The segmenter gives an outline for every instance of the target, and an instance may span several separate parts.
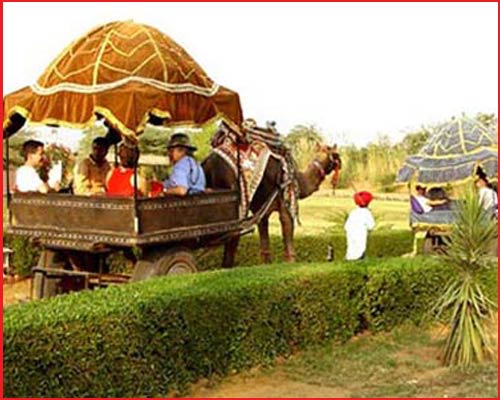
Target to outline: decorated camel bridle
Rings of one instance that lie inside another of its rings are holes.
[[[312,165],[315,169],[320,179],[320,184],[324,180],[327,174],[325,170],[330,170],[330,167],[333,172],[332,178],[331,182],[334,189],[338,183],[340,173],[341,165],[340,158],[338,157],[338,153],[328,152],[328,158],[328,163],[325,169],[321,163],[318,159],[313,159]]]

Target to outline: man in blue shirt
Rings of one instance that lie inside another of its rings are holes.
[[[173,165],[173,169],[169,178],[164,181],[164,193],[182,196],[190,194],[200,193],[204,191],[206,186],[206,179],[203,170],[199,164],[193,157],[193,152],[197,150],[195,146],[191,145],[189,137],[182,132],[172,135],[167,145],[168,155],[170,161]]]

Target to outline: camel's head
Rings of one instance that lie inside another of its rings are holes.
[[[316,151],[317,149],[317,155],[314,164],[316,166],[320,173],[324,177],[329,174],[333,171],[334,173],[332,176],[332,184],[335,189],[338,182],[339,174],[342,165],[340,156],[338,152],[337,146],[336,144],[332,146],[324,145],[318,145]]]
[[[326,145],[318,145],[316,150],[317,152],[316,161],[320,164],[326,176],[333,171],[341,169],[341,159],[339,154],[337,150],[337,145],[330,146]]]

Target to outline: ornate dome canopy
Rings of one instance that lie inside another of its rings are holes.
[[[490,180],[497,181],[498,171],[498,141],[496,125],[486,126],[479,121],[465,117],[455,118],[449,122],[441,125],[431,133],[429,140],[418,153],[407,158],[396,179],[397,184],[413,181],[418,184],[439,186],[445,184],[458,184],[474,178],[479,168],[486,173]]]
[[[453,119],[450,122],[440,125],[431,136],[428,141],[420,151],[419,155],[431,157],[439,157],[446,156],[446,157],[467,155],[481,150],[485,148],[493,148],[498,146],[498,140],[497,136],[492,129],[490,129],[478,121],[465,117]]]
[[[154,28],[129,21],[111,23],[98,27],[69,45],[48,67],[34,85],[9,95],[4,99],[4,113],[8,118],[3,123],[8,135],[15,132],[19,120],[26,119],[35,122],[75,126],[89,122],[95,114],[103,116],[107,122],[122,134],[131,138],[142,131],[145,123],[152,117],[168,123],[200,124],[220,114],[238,124],[243,119],[238,95],[214,83],[185,50],[169,37]]]

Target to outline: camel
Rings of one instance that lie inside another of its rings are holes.
[[[272,202],[268,210],[258,224],[260,243],[260,252],[262,263],[272,263],[269,235],[269,218],[272,213],[278,211],[280,220],[284,247],[284,262],[293,262],[295,258],[293,246],[294,224],[294,219],[286,207],[283,195],[280,193]],[[327,175],[334,170],[340,169],[341,161],[336,146],[324,146],[318,146],[316,156],[302,172],[296,171],[296,177],[299,189],[298,198],[302,200],[317,191]],[[226,161],[217,154],[213,152],[201,163],[207,178],[207,188],[214,189],[222,189],[239,190],[236,174]],[[276,189],[283,184],[283,175],[280,160],[271,157],[269,161],[262,180],[250,204],[250,209],[254,214],[263,207]],[[234,237],[225,244],[222,268],[231,268],[234,264],[234,260],[240,237]]]

